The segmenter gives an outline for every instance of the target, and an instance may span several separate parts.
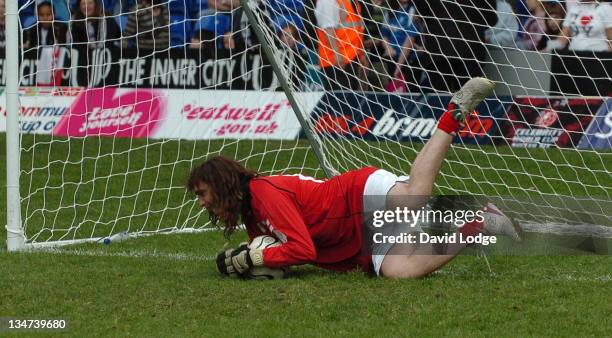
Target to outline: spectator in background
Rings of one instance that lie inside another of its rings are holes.
[[[280,50],[284,51],[288,49],[290,50],[282,59],[283,64],[291,73],[289,79],[289,83],[293,84],[296,89],[304,89],[307,85],[307,81],[308,74],[305,66],[310,62],[308,50],[301,39],[304,34],[304,25],[301,16],[289,14],[284,15],[278,15],[271,17],[272,25],[279,39],[280,45]]]
[[[612,4],[603,2],[582,0],[577,3],[573,6],[569,10],[563,23],[563,32],[562,44],[567,45],[569,40],[569,49],[576,51],[612,51]]]
[[[417,59],[420,68],[425,70],[431,88],[455,93],[470,78],[484,75],[480,64],[487,57],[487,50],[484,44],[484,33],[486,29],[495,25],[497,21],[497,16],[495,12],[496,0],[413,0],[416,8],[416,14],[423,22],[424,31],[421,32],[421,38],[425,53],[419,53]]]
[[[530,14],[529,18],[525,21],[523,29],[524,33],[522,36],[521,43],[522,48],[526,50],[534,50],[542,49],[546,43],[545,34],[546,36],[546,21],[547,13],[542,1],[538,0],[527,0],[526,4]]]
[[[303,49],[303,45],[300,39],[300,32],[303,31],[304,27],[302,20],[300,16],[287,14],[288,15],[277,15],[272,18],[272,22],[274,29],[283,45],[290,49],[295,50],[299,52]]]
[[[302,18],[304,7],[303,2],[294,0],[265,0],[266,7],[271,19],[271,23],[281,42],[289,48],[298,50],[304,47],[303,46],[300,40],[300,32],[304,32],[304,26]]]
[[[421,47],[416,43],[419,38],[419,33],[413,19],[415,10],[411,0],[390,0],[390,10],[386,11],[384,18],[383,35],[388,42],[392,49],[391,55],[395,62],[393,72],[395,78],[402,78],[404,73],[412,73],[409,69],[403,70],[408,66],[408,62],[414,57],[416,57],[416,51]]]
[[[392,78],[395,63],[393,58],[398,54],[383,34],[383,27],[386,15],[388,9],[386,0],[366,0],[362,2],[362,15],[365,33],[364,38],[364,49],[370,66],[366,71],[368,82],[372,85],[375,90],[386,87],[389,82]]]
[[[67,34],[68,28],[66,24],[57,20],[54,14],[53,5],[51,1],[43,1],[37,3],[36,10],[36,23],[29,28],[23,31],[23,50],[34,49],[38,59],[36,77],[36,86],[52,86],[61,84],[62,76],[63,55],[60,51],[60,47],[67,42]]]
[[[135,0],[99,0],[98,3],[104,13],[110,13],[114,15],[121,14],[128,10],[136,5],[137,1]],[[74,12],[78,7],[78,0],[70,0],[70,7]],[[163,1],[167,3],[173,0],[165,0]],[[56,1],[68,1],[66,0],[53,0]],[[181,0],[179,1],[185,1]]]
[[[0,0],[0,48],[5,48],[6,44],[5,29],[5,0]]]
[[[53,46],[59,44],[65,44],[66,42],[67,26],[63,23],[55,20],[53,9],[51,2],[40,2],[36,9],[37,23],[31,27],[25,30],[23,34],[24,38],[23,47],[24,49],[35,48],[42,46]]]
[[[365,37],[364,38],[364,46],[368,51],[373,46],[380,47],[381,55],[386,52],[390,52],[390,46],[381,43],[384,38],[382,32],[382,28],[387,9],[387,4],[386,0],[366,0],[361,3],[362,9],[362,18],[364,22]]]
[[[245,42],[241,35],[233,32],[233,11],[240,6],[240,0],[209,0],[208,4],[208,8],[201,11],[200,16],[194,28],[194,32],[191,41],[191,48],[202,48],[205,50],[226,49],[233,50],[235,49],[240,50],[245,50]]]
[[[497,0],[496,5],[496,12],[498,20],[496,25],[490,28],[485,31],[485,41],[493,45],[503,47],[517,47],[516,41],[519,27],[517,18],[510,4],[505,0]]]
[[[167,0],[142,0],[131,9],[124,32],[124,38],[122,41],[122,47],[135,46],[139,51],[140,49],[157,51],[169,49],[169,12],[166,3]]]
[[[315,14],[317,21],[318,51],[319,64],[324,74],[324,86],[326,90],[358,90],[361,86],[359,79],[364,75],[362,66],[364,62],[363,45],[363,34],[364,28],[361,13],[361,7],[358,2],[349,0],[317,0]]]
[[[36,17],[37,7],[40,3],[47,2],[51,3],[53,7],[53,11],[55,20],[60,21],[67,23],[70,19],[70,12],[69,7],[68,0],[18,0],[19,12],[22,25],[24,29],[30,27],[36,23]]]
[[[229,14],[212,11],[201,16],[194,28],[194,32],[190,44],[191,48],[203,48],[204,50],[227,49],[231,49],[235,48],[235,42],[231,35],[231,19]]]
[[[547,13],[546,23],[545,42],[539,49],[545,52],[550,52],[559,49],[563,49],[565,46],[562,35],[562,26],[565,15],[565,10],[562,4],[556,1],[552,1],[545,4],[545,9]]]
[[[305,48],[310,50],[314,52],[317,48],[318,44],[317,33],[317,28],[316,23],[317,21],[315,13],[316,3],[317,0],[300,0],[303,6],[302,13],[301,11],[303,29],[298,32],[299,33],[300,41],[304,44]],[[316,56],[316,53],[312,54]]]
[[[112,16],[105,13],[97,0],[77,0],[77,7],[70,24],[70,31],[68,36],[76,46],[86,46],[89,48],[97,48],[114,46],[118,46],[120,42],[121,33],[118,25]]]

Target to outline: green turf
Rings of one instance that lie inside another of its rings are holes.
[[[309,267],[294,268],[290,279],[264,282],[235,280],[218,277],[211,259],[225,241],[219,232],[153,236],[105,246],[97,244],[70,246],[55,253],[0,254],[1,290],[0,317],[66,318],[70,328],[63,333],[73,336],[315,336],[467,336],[609,336],[611,331],[612,258],[608,256],[489,256],[493,275],[482,258],[462,255],[437,274],[421,280],[394,281],[371,278],[360,273],[336,274]],[[264,172],[285,170],[321,176],[314,157],[303,142],[252,142],[237,143],[95,139],[50,142],[50,137],[24,136],[23,144],[28,150],[22,156],[22,196],[27,197],[23,212],[31,235],[43,225],[80,225],[79,230],[42,232],[37,239],[106,234],[113,230],[150,230],[178,226],[200,226],[207,222],[181,187],[190,167],[208,153],[221,149],[224,154],[248,159],[247,164]],[[499,195],[540,193],[594,196],[609,200],[612,191],[609,175],[612,169],[609,153],[594,154],[567,150],[536,150],[486,147],[463,149],[455,146],[445,162],[436,193],[471,192]],[[365,154],[351,148],[344,149],[365,162],[397,170],[406,164],[399,157],[411,162],[421,145],[372,144]],[[335,166],[345,169],[357,166],[356,160],[339,157]],[[5,165],[0,166],[0,185],[5,186]],[[231,238],[234,245],[245,237],[242,232]],[[5,149],[5,135],[0,133],[0,148]],[[5,152],[0,150],[0,163],[5,163]],[[4,206],[0,218],[6,219]]]

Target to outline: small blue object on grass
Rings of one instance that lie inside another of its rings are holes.
[[[121,241],[126,240],[129,238],[129,235],[127,231],[123,231],[109,237],[103,238],[102,241],[105,245],[109,245],[110,243],[117,242]]]

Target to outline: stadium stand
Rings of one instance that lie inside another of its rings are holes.
[[[451,35],[455,31],[470,35],[469,42],[483,38],[488,45],[485,51],[480,43],[471,43],[465,48],[455,46],[451,52],[465,53],[471,51],[470,55],[462,55],[462,67],[453,67],[452,72],[441,69],[448,76],[436,77],[427,67],[433,63],[425,57],[414,59],[421,52],[411,53],[411,59],[403,69],[417,69],[420,75],[404,71],[401,76],[397,76],[398,51],[402,49],[394,34],[393,30],[403,33],[405,29],[397,19],[397,6],[393,6],[397,1],[359,0],[366,33],[364,44],[368,57],[365,76],[366,87],[376,91],[408,91],[412,88],[425,91],[436,90],[447,90],[453,87],[457,76],[463,78],[463,72],[472,76],[482,73],[473,60],[484,61],[484,73],[509,86],[497,90],[535,94],[532,90],[542,84],[555,83],[564,84],[568,81],[534,79],[534,72],[528,76],[533,79],[534,86],[514,87],[508,77],[510,73],[520,70],[525,61],[529,69],[538,69],[540,62],[543,69],[559,58],[554,56],[559,53],[567,65],[575,57],[580,64],[593,63],[589,69],[605,69],[606,65],[600,60],[608,60],[582,53],[567,55],[568,46],[563,43],[561,30],[566,11],[580,5],[574,1],[498,0],[497,5],[504,5],[503,21],[512,23],[512,15],[516,15],[518,26],[501,23],[502,16],[498,14],[498,26],[483,33],[483,29],[494,23],[492,16],[494,9],[481,11],[486,16],[486,22],[479,22],[477,13],[467,13],[461,18],[446,18],[439,6],[442,2],[417,0],[410,2],[408,9],[416,27],[423,35],[425,41],[415,41],[429,48],[423,55],[439,55],[441,33],[436,25],[450,19],[455,21],[443,31]],[[255,44],[257,39],[246,26],[243,15],[237,0],[161,0],[168,8],[168,23],[169,45],[172,49],[191,47],[209,50],[216,55],[226,55],[215,51],[231,49],[233,54]],[[278,42],[298,51],[313,83],[305,85],[305,89],[318,89],[322,83],[319,79],[320,68],[317,52],[317,40],[314,14],[315,0],[265,0],[258,5],[266,11],[267,23],[279,37]],[[109,37],[118,38],[125,34],[129,16],[134,14],[137,0],[94,0],[118,25],[110,24],[111,30]],[[21,24],[24,31],[36,24],[35,5],[45,0],[18,0]],[[73,14],[78,11],[79,0],[46,0],[52,3],[57,21],[63,21],[67,11]],[[517,32],[517,42],[514,46],[509,38],[506,44],[491,38],[494,29]],[[389,85],[391,81],[409,83],[405,88]],[[71,34],[74,41],[84,40],[77,30]],[[594,94],[608,85],[592,87],[597,89],[580,92]],[[438,69],[447,63],[443,60],[435,60]],[[495,65],[494,74],[490,74],[491,69],[486,62],[491,62]],[[542,52],[533,55],[526,53],[526,49]],[[427,36],[435,36],[433,43],[427,41]],[[425,25],[434,32],[422,31]],[[561,68],[557,73],[572,73]],[[456,17],[460,11],[449,10]],[[562,89],[553,86],[551,90],[556,92]],[[509,67],[508,72],[504,73],[506,63]],[[488,1],[487,6],[492,5],[496,1]],[[433,24],[426,21],[435,17]],[[538,28],[531,33],[531,26]],[[457,5],[465,0],[456,0]]]

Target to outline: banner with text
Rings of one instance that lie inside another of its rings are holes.
[[[25,134],[51,134],[62,117],[68,111],[74,100],[81,93],[81,88],[43,88],[25,87],[19,89],[20,97],[20,133]],[[4,89],[0,97],[0,132],[6,131],[6,99]]]
[[[241,53],[230,53],[223,50],[210,51],[193,49],[163,51],[139,56],[136,49],[102,48],[93,49],[60,47],[56,46],[30,50],[23,53],[21,63],[21,86],[49,86],[100,87],[116,86],[125,87],[154,88],[209,89],[275,90],[281,87],[266,59],[254,49]],[[287,74],[298,76],[303,73],[303,64],[288,51],[278,51],[278,59],[285,67]],[[3,86],[6,82],[4,50],[0,50],[0,80]]]
[[[74,137],[97,136],[140,138],[148,137],[162,139],[254,139],[287,140],[296,139],[301,131],[301,127],[283,92],[174,90],[114,88],[59,88],[43,90],[26,88],[22,89],[20,127],[23,134],[35,133]],[[295,98],[303,102],[302,107],[308,112],[312,110],[321,97],[322,93],[298,93]],[[0,131],[6,131],[5,97],[2,93],[1,100]]]
[[[210,139],[262,139],[285,140],[296,139],[301,131],[301,127],[284,93],[280,92],[231,91],[173,91],[174,95],[169,95],[168,100],[170,111],[162,126],[155,136],[159,138]],[[310,112],[323,94],[314,92],[312,93],[296,93],[296,99],[303,103],[301,106],[306,112]]]
[[[337,92],[335,93],[326,93],[315,108],[311,116],[316,133],[335,137],[364,138],[370,140],[390,139],[400,141],[427,141],[436,129],[437,121],[444,112],[450,101],[451,97],[447,95],[402,95],[382,93],[361,93]],[[476,108],[479,119],[474,119],[462,130],[457,134],[454,143],[481,144],[496,142],[500,137],[498,125],[494,120],[504,118],[507,107],[511,104],[511,97],[503,97],[496,99],[488,99]]]
[[[21,116],[20,131],[25,134],[49,134],[77,137],[97,135],[114,137],[204,139],[292,139],[305,136],[283,92],[239,91],[220,90],[210,91],[167,89],[95,88],[63,87],[25,87],[20,89]],[[612,99],[592,98],[526,97],[488,99],[477,108],[479,119],[473,119],[455,138],[454,143],[475,144],[507,144],[516,147],[571,147],[609,149],[612,142]],[[397,141],[426,141],[434,132],[439,118],[449,103],[450,96],[343,92],[331,93],[314,92],[310,93],[295,93],[304,114],[309,115],[317,134],[326,136],[375,140],[389,139]],[[0,131],[6,131],[5,92],[0,93]]]
[[[531,97],[514,97],[514,103],[507,112],[508,119],[504,121],[502,129],[508,143],[514,147],[540,148],[557,147],[576,147],[583,134],[597,110],[603,102],[601,98]]]

